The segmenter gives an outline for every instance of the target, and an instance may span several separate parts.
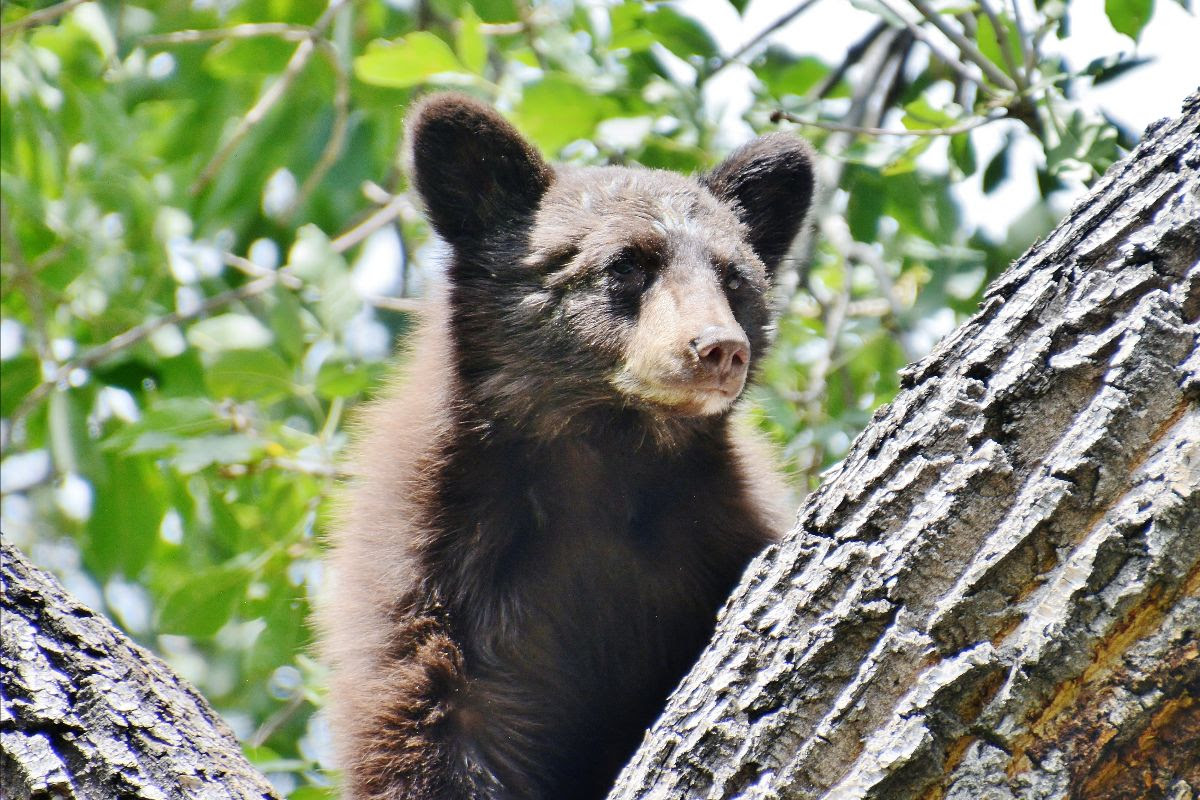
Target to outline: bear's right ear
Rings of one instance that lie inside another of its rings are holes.
[[[532,215],[553,179],[553,173],[536,149],[522,138],[518,131],[492,108],[463,94],[443,93],[428,97],[411,112],[407,124],[409,171],[435,230],[452,245],[481,241],[497,228],[522,222]]]
[[[749,230],[750,243],[771,274],[775,273],[779,264],[786,255],[808,212],[814,193],[814,161],[811,149],[806,142],[787,133],[775,133],[760,137],[736,150],[711,172],[700,177],[701,183],[720,199],[729,202]]]

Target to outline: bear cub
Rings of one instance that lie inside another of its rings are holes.
[[[638,167],[552,167],[493,109],[465,96],[441,93],[419,103],[407,122],[410,174],[435,232],[449,245],[444,297],[431,303],[402,377],[359,418],[354,484],[346,491],[330,557],[332,585],[320,616],[324,651],[332,666],[331,721],[348,799],[433,800],[602,798],[714,631],[716,614],[750,560],[785,528],[781,485],[752,434],[731,420],[731,412],[769,341],[771,281],[806,216],[814,184],[808,145],[787,134],[766,135],[740,148],[710,172],[695,178]]]

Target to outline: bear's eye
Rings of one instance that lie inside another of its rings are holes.
[[[732,262],[718,267],[722,276],[722,281],[726,289],[730,291],[736,291],[746,284],[745,276]]]
[[[607,264],[607,271],[611,278],[613,289],[623,292],[631,292],[638,291],[644,286],[646,275],[638,255],[630,250],[618,255]]]
[[[613,274],[622,278],[627,278],[640,271],[639,267],[633,254],[623,253],[611,262],[608,266],[608,270]]]

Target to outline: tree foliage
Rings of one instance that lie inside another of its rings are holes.
[[[1119,55],[1075,70],[1043,53],[1068,27],[1070,6],[1058,2],[929,4],[924,0],[854,0],[879,18],[834,64],[772,27],[731,53],[720,49],[710,23],[672,4],[435,0],[390,3],[311,0],[171,0],[155,3],[65,1],[55,4],[13,2],[3,6],[0,231],[3,243],[2,426],[4,532],[67,578],[68,587],[172,662],[232,721],[252,758],[293,798],[326,797],[318,669],[309,654],[308,607],[320,584],[319,541],[353,408],[381,381],[391,341],[406,335],[426,285],[436,279],[438,250],[408,191],[398,158],[404,109],[420,93],[449,86],[488,98],[556,160],[581,164],[631,162],[681,171],[703,170],[751,131],[794,128],[826,155],[825,186],[814,231],[797,245],[799,267],[783,288],[779,340],[748,413],[778,441],[799,493],[809,490],[898,386],[897,371],[975,307],[984,284],[1056,219],[1052,197],[1067,183],[1099,176],[1132,142],[1087,103],[1086,89],[1142,63]],[[1037,196],[1001,242],[966,229],[955,185],[977,175],[986,193],[1010,177],[1012,149],[1026,139],[1041,149]],[[1109,0],[1105,8],[1115,29],[1136,39],[1154,9],[1150,0]],[[729,96],[721,77],[741,75],[747,97]],[[984,129],[1004,131],[1000,149],[980,149]],[[750,106],[742,121],[729,121],[722,108],[743,101]],[[806,12],[812,0],[781,8],[788,20]]]

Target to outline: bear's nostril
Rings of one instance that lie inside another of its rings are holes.
[[[721,344],[715,343],[699,349],[698,354],[701,360],[713,368],[720,368],[725,360],[725,351]]]
[[[747,366],[749,357],[749,346],[743,337],[733,335],[723,330],[713,330],[691,342],[698,361],[698,366],[702,372],[723,382],[729,377],[740,376]]]

